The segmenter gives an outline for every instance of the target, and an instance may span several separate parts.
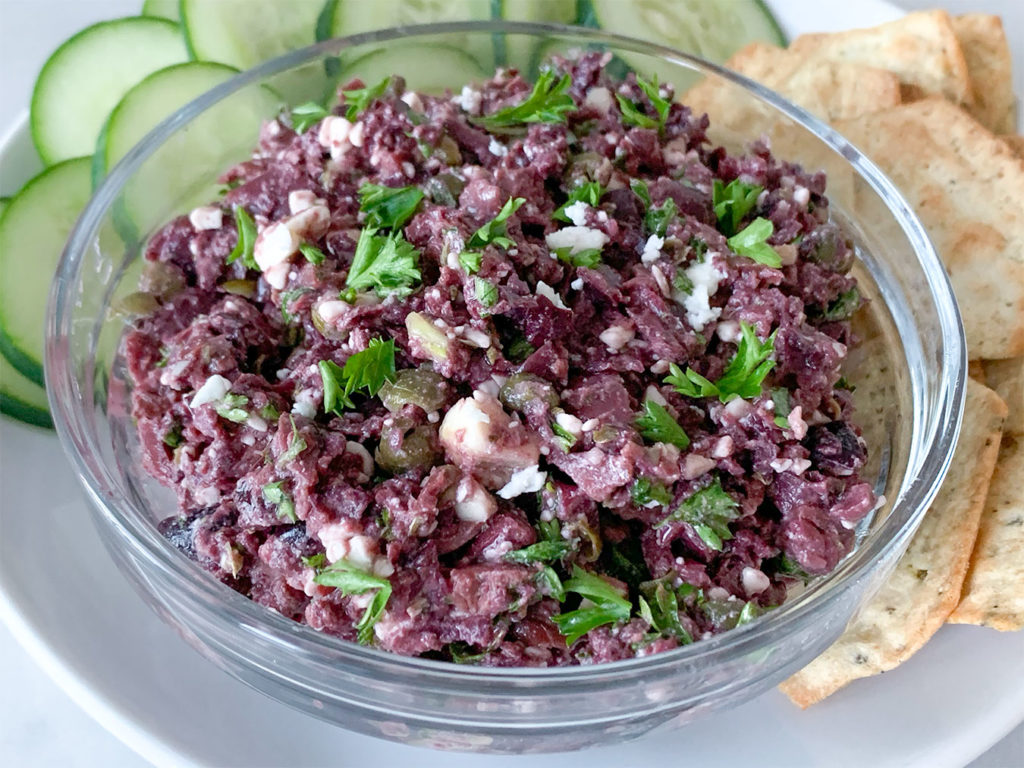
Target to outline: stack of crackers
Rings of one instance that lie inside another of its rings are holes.
[[[963,316],[971,364],[962,431],[947,479],[896,570],[833,646],[780,687],[801,708],[818,702],[853,680],[888,671],[912,656],[945,622],[981,625],[1008,632],[1024,627],[1024,139],[1017,131],[1009,46],[999,17],[977,14],[952,17],[942,10],[910,14],[897,21],[868,29],[800,36],[786,49],[755,42],[737,53],[726,66],[768,86],[833,125],[887,173],[917,213],[947,269]],[[690,93],[698,110],[711,94],[699,86]]]

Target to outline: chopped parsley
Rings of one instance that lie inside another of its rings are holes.
[[[159,360],[153,366],[157,368],[162,368],[166,367],[169,361],[170,349],[162,345],[159,350],[161,356]]]
[[[307,448],[307,444],[303,437],[299,434],[295,424],[294,417],[289,415],[291,426],[291,434],[290,434],[287,448],[280,456],[278,460],[279,464],[285,464],[295,459]]]
[[[774,227],[771,221],[762,217],[758,217],[740,232],[728,238],[727,244],[736,254],[749,258],[758,263],[777,269],[782,265],[781,258],[777,252],[767,243],[767,239],[773,234]]]
[[[543,540],[535,543],[524,548],[509,552],[503,558],[508,562],[523,564],[548,563],[559,560],[571,551],[571,544],[564,540]]]
[[[780,387],[770,389],[770,393],[772,401],[774,405],[774,421],[776,425],[783,429],[789,429],[788,417],[791,411],[790,393],[787,389]]]
[[[843,292],[834,300],[830,302],[820,314],[819,317],[823,320],[831,322],[844,320],[849,318],[860,306],[861,302],[861,296],[859,291],[855,286],[848,291]]]
[[[651,201],[648,186],[642,179],[630,179],[630,188],[648,209],[651,205]]]
[[[400,228],[414,214],[425,194],[418,186],[394,187],[365,183],[359,188],[360,210],[366,214],[366,225],[376,228]]]
[[[576,444],[577,440],[576,436],[574,435],[555,421],[551,423],[551,428],[563,452],[567,452]]]
[[[749,399],[760,394],[763,381],[776,364],[769,358],[774,351],[775,331],[763,343],[759,340],[753,327],[745,322],[740,322],[741,335],[736,353],[729,363],[720,379],[715,384],[688,367],[685,373],[674,363],[670,365],[670,374],[664,382],[675,387],[676,391],[685,396],[695,398],[718,397],[724,404],[737,397]]]
[[[292,302],[300,296],[311,291],[309,287],[302,287],[280,293],[280,306],[282,319],[285,323],[289,323],[296,318],[289,312],[289,307]]]
[[[603,550],[604,572],[634,587],[651,578],[638,537],[628,537],[619,542],[606,544]]]
[[[485,658],[488,654],[487,650],[477,652],[467,643],[461,641],[457,641],[448,644],[447,649],[453,663],[460,664],[476,664]]]
[[[356,391],[363,390],[371,397],[376,395],[386,382],[395,381],[395,341],[391,339],[385,342],[378,338],[370,340],[367,348],[350,356],[342,367],[329,360],[322,360],[318,363],[324,392],[324,412],[332,412],[339,416],[343,414],[343,407],[355,408],[350,396]]]
[[[598,182],[591,181],[582,184],[569,191],[568,200],[553,213],[553,218],[564,222],[571,222],[571,220],[565,213],[566,208],[578,202],[584,202],[593,207],[597,206],[604,192],[602,185]]]
[[[669,101],[660,95],[657,77],[656,76],[649,82],[638,76],[637,84],[650,101],[658,117],[652,117],[643,112],[637,104],[617,92],[616,97],[624,123],[646,129],[662,130],[667,120],[671,105]]]
[[[626,621],[630,618],[632,606],[629,600],[607,581],[595,574],[574,565],[571,579],[562,585],[566,593],[573,592],[592,602],[593,604],[553,616],[552,620],[565,637],[567,645],[571,645],[588,632],[600,626]]]
[[[656,529],[670,522],[682,521],[689,524],[708,547],[716,551],[722,551],[723,542],[732,538],[732,534],[727,525],[737,517],[738,504],[722,487],[720,478],[716,476],[713,483],[694,493],[686,499],[663,520],[655,525]]]
[[[573,252],[571,246],[566,246],[552,250],[556,257],[561,261],[576,267],[581,267],[594,268],[601,263],[601,249],[584,249],[579,251]]]
[[[673,637],[683,644],[693,643],[693,637],[683,626],[680,621],[677,591],[660,579],[642,584],[640,588],[639,604],[641,617],[660,635]]]
[[[480,270],[483,254],[478,251],[462,251],[458,257],[459,263],[468,274],[474,274]]]
[[[305,133],[310,127],[329,115],[331,113],[318,103],[310,101],[292,108],[290,112],[293,130],[299,133]]]
[[[563,602],[566,596],[565,589],[563,584],[556,571],[550,566],[544,566],[536,574],[535,579],[541,592],[553,598],[559,602]]]
[[[672,494],[665,486],[651,481],[648,477],[642,475],[637,477],[630,488],[630,496],[635,505],[642,506],[655,502],[664,506],[670,504],[672,500]]]
[[[363,111],[374,101],[382,96],[390,85],[391,79],[389,75],[375,85],[358,89],[352,89],[341,91],[347,108],[346,118],[351,121],[356,119],[359,113]]]
[[[309,556],[301,556],[300,559],[303,565],[314,570],[318,570],[327,565],[326,554],[322,552]]]
[[[384,296],[390,293],[407,294],[413,284],[422,278],[417,265],[419,253],[398,231],[386,236],[377,234],[376,227],[367,227],[361,231],[351,266],[346,279],[346,287],[355,291],[372,287],[380,295]]]
[[[240,259],[246,268],[255,270],[259,269],[254,257],[254,247],[257,236],[257,228],[251,215],[242,206],[237,206],[234,211],[237,233],[237,243],[226,259],[226,264],[231,264]]]
[[[259,414],[264,420],[276,422],[279,418],[280,414],[277,408],[272,403],[268,403],[260,409]]]
[[[489,244],[494,244],[507,249],[514,244],[507,236],[507,219],[526,202],[525,198],[518,197],[508,199],[499,212],[493,219],[480,227],[472,236],[467,244],[469,248],[479,248]]]
[[[745,183],[737,179],[725,184],[719,179],[714,179],[713,184],[713,203],[714,211],[718,220],[720,231],[728,237],[732,236],[738,231],[739,225],[755,206],[758,198],[763,190],[762,186]]]
[[[654,442],[668,443],[685,450],[691,442],[685,432],[664,406],[649,399],[645,399],[643,403],[643,412],[636,418],[635,423],[638,430],[643,437]]]
[[[214,409],[218,415],[227,420],[236,423],[244,423],[249,417],[249,412],[242,407],[248,403],[248,399],[246,396],[229,392],[220,400],[214,404]]]
[[[660,206],[648,208],[644,218],[645,229],[648,233],[661,237],[665,236],[669,225],[676,217],[678,213],[678,208],[674,200],[670,197],[664,200]]]
[[[491,308],[498,301],[498,291],[496,286],[488,280],[478,277],[474,279],[474,292],[477,301],[485,307]]]
[[[182,426],[179,422],[175,422],[165,434],[162,439],[163,443],[172,449],[177,448],[183,441]]]
[[[375,590],[374,596],[356,625],[358,641],[365,646],[373,640],[373,627],[383,614],[392,592],[392,585],[388,579],[376,576],[366,571],[356,568],[344,560],[340,560],[319,571],[314,578],[314,582],[323,586],[334,587],[346,595],[361,595]]]
[[[293,500],[290,494],[284,490],[285,481],[277,481],[277,482],[265,484],[262,488],[262,496],[267,503],[275,506],[277,516],[281,519],[290,523],[294,523],[298,522],[298,518],[296,514]]]
[[[521,363],[532,354],[536,351],[534,347],[523,334],[517,333],[508,343],[505,350],[505,357],[510,361],[516,363]]]
[[[571,76],[566,74],[560,78],[551,70],[546,70],[540,74],[531,94],[520,104],[504,108],[473,121],[491,131],[512,128],[529,123],[566,123],[567,113],[576,109],[575,103],[568,92],[571,82]]]
[[[314,245],[309,243],[302,243],[299,247],[300,252],[308,262],[314,265],[319,265],[323,263],[326,258],[324,252]]]

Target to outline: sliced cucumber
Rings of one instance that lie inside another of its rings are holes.
[[[181,0],[181,17],[190,54],[196,60],[217,62],[245,70],[269,59],[312,44],[316,41],[317,22],[325,0],[185,0]],[[318,63],[275,78],[270,84],[290,101],[296,103],[321,96],[325,85],[323,66]]]
[[[45,390],[26,378],[9,363],[6,358],[0,355],[0,412],[27,423],[52,428],[52,421],[48,412],[48,405]],[[9,198],[0,198],[0,218],[9,202]]]
[[[97,136],[108,114],[128,89],[147,74],[187,58],[179,26],[165,19],[135,17],[104,22],[88,27],[62,44],[45,63],[35,84],[31,102],[30,121],[33,140],[41,158],[47,165],[93,152]]]
[[[50,283],[66,240],[78,216],[91,194],[90,171],[91,158],[83,157],[62,162],[45,170],[26,184],[0,216],[0,351],[19,372],[39,385],[43,385],[42,357],[45,313]]]
[[[179,0],[145,0],[142,7],[142,16],[164,18],[176,22],[180,22],[180,15]]]
[[[366,54],[344,66],[342,73],[342,80],[358,77],[367,83],[374,83],[393,74],[403,76],[409,89],[438,95],[448,89],[458,90],[464,84],[483,77],[487,74],[477,60],[462,50],[445,45],[423,45],[395,46],[379,49]]]
[[[501,20],[571,24],[577,17],[577,0],[496,0]],[[505,56],[504,63],[523,72],[528,73],[538,48],[543,45],[543,41],[539,42],[532,36],[505,34],[504,38]]]
[[[139,141],[161,121],[178,109],[210,89],[238,74],[238,70],[226,65],[209,62],[186,62],[163,69],[149,75],[127,92],[111,113],[101,135],[103,144],[97,147],[99,159],[96,164],[103,177]]]
[[[600,28],[623,35],[657,43],[700,56],[713,62],[722,63],[743,46],[756,40],[785,46],[786,40],[776,20],[761,0],[656,0],[588,0]],[[653,57],[623,51],[620,56],[645,77],[655,73],[661,81],[673,81],[680,88],[680,68],[658,62]]]

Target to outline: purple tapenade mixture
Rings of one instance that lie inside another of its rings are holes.
[[[877,505],[871,487],[857,476],[867,456],[839,370],[851,340],[848,318],[862,302],[849,271],[853,250],[829,216],[824,176],[775,159],[763,141],[739,157],[708,144],[708,120],[675,101],[670,87],[634,77],[612,81],[599,54],[555,61],[533,86],[509,70],[452,98],[408,92],[397,75],[377,85],[350,82],[332,114],[308,105],[265,125],[254,156],[225,173],[223,199],[170,222],[149,241],[143,286],[159,304],[128,331],[123,346],[145,469],[177,492],[180,515],[162,523],[168,539],[220,579],[263,605],[327,633],[398,653],[490,665],[558,665],[611,661],[663,651],[734,627],[781,603],[796,580],[830,572],[852,546],[854,526]]]

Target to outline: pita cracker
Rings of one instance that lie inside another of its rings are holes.
[[[976,624],[1004,631],[1014,631],[1024,628],[1024,438],[1008,436],[1002,448],[983,513],[977,539],[960,603],[949,619],[951,623]]]
[[[1000,442],[1002,421],[1007,411],[998,396],[984,386],[968,380],[964,423],[951,467],[941,489],[907,549],[877,594],[863,607],[834,645],[779,687],[801,709],[820,701],[854,680],[888,671],[903,663],[928,641],[957,605]]]
[[[1024,164],[1005,144],[959,108],[941,99],[925,99],[852,120],[838,121],[834,125],[883,169],[900,189],[921,220],[947,268],[963,316],[970,359],[1015,357],[1024,354],[1024,204]]]
[[[1008,406],[1009,414],[1004,427],[1006,433],[1024,437],[1024,357],[1001,360],[982,360],[986,385],[995,390]],[[1024,476],[1021,476],[1021,485],[1024,490]]]
[[[952,18],[952,24],[966,62],[975,102],[967,108],[977,120],[994,133],[1010,134],[1016,132],[1016,107],[1012,81],[1012,60],[1009,46],[1001,20],[998,16],[983,14],[966,14]]]
[[[976,382],[987,385],[984,366],[981,360],[973,360],[968,362],[968,376],[976,381]]]
[[[793,52],[821,59],[863,64],[888,70],[896,74],[905,88],[905,96],[916,98],[923,96],[940,96],[958,104],[973,104],[973,95],[967,66],[949,15],[944,10],[909,13],[898,20],[870,28],[831,33],[803,35],[794,40],[790,48]]]
[[[1020,158],[1024,161],[1024,136],[1008,134],[1000,137],[1005,144]]]

